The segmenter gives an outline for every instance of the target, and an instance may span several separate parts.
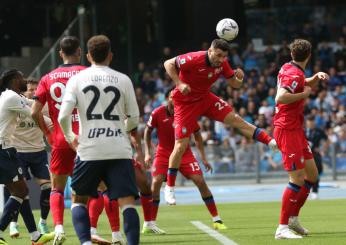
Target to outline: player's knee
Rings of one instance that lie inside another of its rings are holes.
[[[27,196],[29,195],[29,190],[27,186],[26,185],[22,185],[22,186],[14,191],[14,193],[10,193],[13,195],[23,199]]]
[[[202,188],[206,186],[206,184],[204,180],[201,176],[197,175],[193,177],[193,181],[195,185],[199,188]]]

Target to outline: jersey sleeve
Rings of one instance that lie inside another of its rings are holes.
[[[6,104],[7,109],[11,111],[12,111],[31,117],[31,108],[27,105],[26,100],[20,97],[19,95],[15,94],[13,95],[11,95]]]
[[[47,91],[46,80],[46,76],[44,76],[39,83],[37,89],[33,98],[35,99],[33,100],[38,100],[42,105],[46,105],[45,104],[47,100]]]
[[[186,53],[188,54],[185,54],[177,56],[175,61],[176,63],[176,67],[180,70],[182,71],[186,71],[191,70],[195,62],[194,56],[190,53]]]
[[[231,67],[228,61],[226,59],[223,63],[223,72],[224,76],[226,79],[230,78],[234,76],[234,71]]]
[[[77,104],[77,100],[75,92],[77,91],[77,83],[74,78],[71,78],[67,84],[65,92],[59,113],[58,120],[67,142],[70,143],[74,140],[75,136],[72,129],[72,112],[76,105]]]
[[[147,125],[148,127],[154,129],[152,128],[157,128],[158,124],[156,123],[158,122],[157,117],[157,110],[154,110],[151,114],[148,121],[147,120]]]
[[[282,76],[280,79],[279,86],[280,88],[284,88],[285,89],[291,93],[295,93],[297,90],[299,86],[299,81],[296,77],[295,79],[291,77],[287,76]]]
[[[137,127],[139,123],[139,110],[134,90],[131,80],[127,77],[125,85],[125,111],[127,118],[126,126],[128,132]]]

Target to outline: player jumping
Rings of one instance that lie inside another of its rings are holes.
[[[167,176],[167,184],[165,188],[165,198],[168,204],[175,204],[175,198],[174,189],[177,172],[181,162],[182,157],[189,143],[189,137],[197,128],[197,121],[200,116],[205,116],[211,119],[219,121],[238,129],[244,136],[255,139],[276,149],[276,142],[263,130],[253,125],[248,123],[235,113],[230,105],[220,98],[210,92],[210,88],[215,81],[222,75],[225,77],[229,85],[234,88],[238,88],[242,85],[244,74],[241,69],[232,70],[228,62],[227,58],[229,54],[229,44],[224,39],[214,39],[208,51],[201,51],[184,54],[165,61],[164,66],[169,75],[177,86],[173,92],[174,109],[175,141],[174,148],[169,158],[169,166]]]

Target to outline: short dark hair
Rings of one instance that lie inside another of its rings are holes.
[[[0,90],[1,92],[7,89],[11,81],[19,76],[23,76],[23,73],[17,69],[9,69],[4,71],[3,71],[0,76]]]
[[[99,35],[91,37],[88,41],[87,44],[88,51],[94,61],[98,63],[105,61],[111,49],[111,46],[110,41],[108,37],[104,35]]]
[[[291,55],[293,60],[300,62],[304,61],[308,58],[311,53],[311,49],[312,49],[311,43],[307,40],[303,39],[295,39],[290,45]]]
[[[38,85],[39,81],[37,79],[30,77],[29,77],[25,79],[28,85],[29,84]]]
[[[223,51],[227,51],[229,54],[230,50],[230,47],[227,41],[223,39],[214,39],[211,44],[211,47],[217,49],[221,49]]]
[[[64,36],[60,41],[60,49],[65,55],[70,56],[74,55],[79,47],[80,47],[80,42],[78,38],[74,36]]]

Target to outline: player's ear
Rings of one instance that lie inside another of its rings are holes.
[[[110,64],[113,58],[113,53],[111,52],[109,52],[108,56],[109,62]]]
[[[81,48],[78,48],[76,52],[77,52],[76,55],[80,57],[81,57],[81,52],[82,54]]]
[[[64,52],[63,54],[62,50],[59,50],[59,55],[63,60],[64,56]]]
[[[88,53],[87,52],[86,56],[89,63],[92,64],[93,61],[91,55]]]

